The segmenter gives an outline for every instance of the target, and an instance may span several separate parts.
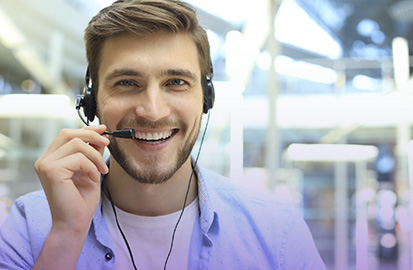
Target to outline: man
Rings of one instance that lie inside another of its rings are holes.
[[[212,107],[213,89],[210,81],[212,69],[206,32],[199,26],[193,9],[187,4],[174,0],[134,0],[118,1],[103,10],[91,20],[85,32],[88,67],[87,83],[92,85],[78,105],[84,107],[88,119],[93,119],[95,112],[102,124],[98,126],[89,126],[79,130],[63,130],[34,165],[44,190],[26,195],[16,200],[12,210],[0,233],[0,269],[219,269],[325,269],[305,223],[288,205],[273,198],[246,192],[233,187],[227,179],[202,168],[189,156],[199,133],[202,116]],[[108,135],[121,130],[132,130],[133,134],[127,139]],[[111,154],[108,163],[101,157],[107,145]]]

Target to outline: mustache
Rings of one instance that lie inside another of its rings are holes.
[[[178,128],[183,131],[186,131],[187,128],[185,123],[181,120],[163,119],[156,121],[151,121],[147,119],[141,118],[136,118],[134,119],[126,119],[122,120],[116,125],[116,129],[119,130],[129,128],[141,128],[152,129],[173,128]]]

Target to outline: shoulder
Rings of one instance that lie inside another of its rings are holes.
[[[14,207],[13,207],[12,211],[16,211],[17,209],[20,213],[24,213],[29,215],[34,211],[38,214],[36,215],[42,214],[44,211],[49,212],[48,202],[45,194],[43,190],[38,190],[40,191],[36,191],[28,193],[17,198],[14,203]]]
[[[25,223],[29,231],[33,229],[33,230],[42,231],[38,228],[44,228],[46,233],[51,223],[51,215],[50,210],[46,196],[43,190],[38,190],[40,191],[31,192],[21,196],[16,199],[12,207],[11,211],[9,215],[10,222],[15,223]]]
[[[47,199],[43,191],[34,191],[26,194],[16,199],[12,207],[11,211],[4,224],[6,228],[12,232],[19,234],[23,234],[26,233],[32,236],[32,240],[37,237],[41,239],[47,235],[51,226],[51,214]]]
[[[19,204],[20,205],[33,202],[34,201],[39,202],[43,202],[44,200],[47,204],[47,201],[46,196],[43,190],[40,190],[36,191],[30,192],[21,196],[16,199],[15,203]]]
[[[51,228],[51,216],[47,200],[43,191],[36,191],[24,195],[16,199],[8,216],[4,222],[0,230],[0,259],[4,264],[8,263],[19,265],[24,264],[33,265],[35,259],[40,253],[44,242]],[[0,268],[3,266],[0,262]],[[21,266],[22,269],[26,267]]]
[[[230,266],[241,261],[231,261],[231,258],[242,258],[242,267],[256,267],[256,261],[260,262],[260,269],[275,269],[281,266],[285,269],[325,269],[316,249],[311,234],[304,220],[291,203],[272,194],[254,191],[237,186],[228,179],[213,172],[200,168],[201,177],[206,190],[209,207],[203,207],[207,210],[211,209],[214,213],[214,229],[210,235],[216,249],[223,251],[215,253],[216,262],[226,261]],[[314,267],[305,267],[312,264],[318,265]]]
[[[209,196],[216,208],[225,209],[234,213],[244,213],[255,219],[266,219],[270,222],[273,219],[286,222],[286,221],[297,217],[294,208],[290,202],[279,198],[269,192],[260,192],[245,188],[237,185],[227,178],[209,170],[201,168],[200,172],[204,180],[207,191]]]

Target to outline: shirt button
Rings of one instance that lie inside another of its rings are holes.
[[[109,252],[105,254],[105,259],[108,261],[112,259],[113,255]]]

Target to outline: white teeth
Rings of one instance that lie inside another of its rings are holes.
[[[160,140],[168,138],[172,135],[173,131],[171,130],[169,131],[162,132],[156,133],[158,132],[152,133],[147,133],[137,132],[135,135],[137,139],[146,140]]]

